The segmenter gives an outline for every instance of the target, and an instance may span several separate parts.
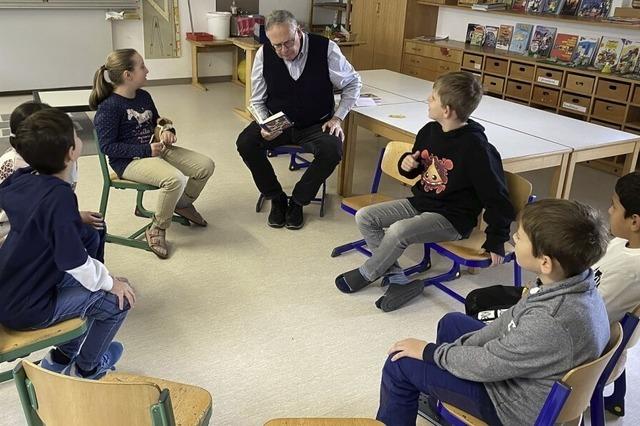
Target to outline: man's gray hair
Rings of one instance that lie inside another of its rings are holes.
[[[282,25],[287,24],[294,28],[298,26],[298,23],[294,15],[290,12],[286,10],[275,10],[267,17],[265,30],[269,30],[272,26],[277,25]]]

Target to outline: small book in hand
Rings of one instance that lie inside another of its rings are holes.
[[[250,104],[247,108],[254,118],[256,122],[261,128],[267,132],[272,133],[285,130],[290,127],[294,124],[282,111],[265,118],[262,118],[254,106]]]

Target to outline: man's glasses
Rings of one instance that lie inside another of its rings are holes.
[[[291,39],[288,40],[282,43],[272,44],[272,46],[274,49],[279,51],[283,49],[283,48],[290,49],[294,46],[296,37],[297,31],[296,32]]]

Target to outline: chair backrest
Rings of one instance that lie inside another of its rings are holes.
[[[156,410],[161,401],[161,389],[153,383],[115,383],[73,378],[46,370],[24,359],[13,371],[25,414],[30,425],[40,424],[37,419],[47,425],[63,424],[70,425],[110,426],[114,425],[149,426],[162,423],[153,422],[152,409]],[[169,402],[164,408],[173,412]]]
[[[526,179],[514,173],[508,172],[504,172],[510,200],[516,215],[528,204],[533,191],[532,184]]]
[[[634,331],[628,341],[626,345],[625,349],[627,349],[631,348],[637,344],[640,339],[640,326],[636,326],[635,330]],[[635,307],[631,313],[634,317],[640,318],[640,304]]]
[[[420,179],[419,177],[414,179],[409,179],[401,175],[398,170],[398,162],[401,156],[406,153],[411,151],[413,144],[405,142],[391,141],[386,146],[382,159],[381,168],[384,173],[404,184],[412,186],[416,181]]]
[[[622,337],[622,326],[617,322],[611,326],[609,342],[603,354],[595,360],[575,368],[566,373],[562,380],[562,382],[571,388],[571,392],[567,400],[561,410],[556,421],[558,423],[568,422],[579,418],[588,406],[595,387],[610,359],[621,343]]]
[[[106,158],[104,154],[101,150],[99,145],[97,133],[94,128],[94,138],[97,143],[97,153],[104,182],[110,184],[111,180],[109,168]]]

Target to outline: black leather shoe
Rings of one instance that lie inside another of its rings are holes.
[[[271,208],[270,213],[268,217],[268,226],[275,228],[282,228],[285,224],[285,217],[287,210],[287,198],[285,194],[281,194],[280,196],[271,200]]]
[[[286,213],[286,223],[285,225],[287,229],[296,230],[302,228],[304,223],[303,216],[303,207],[295,202],[291,199],[288,207]]]

